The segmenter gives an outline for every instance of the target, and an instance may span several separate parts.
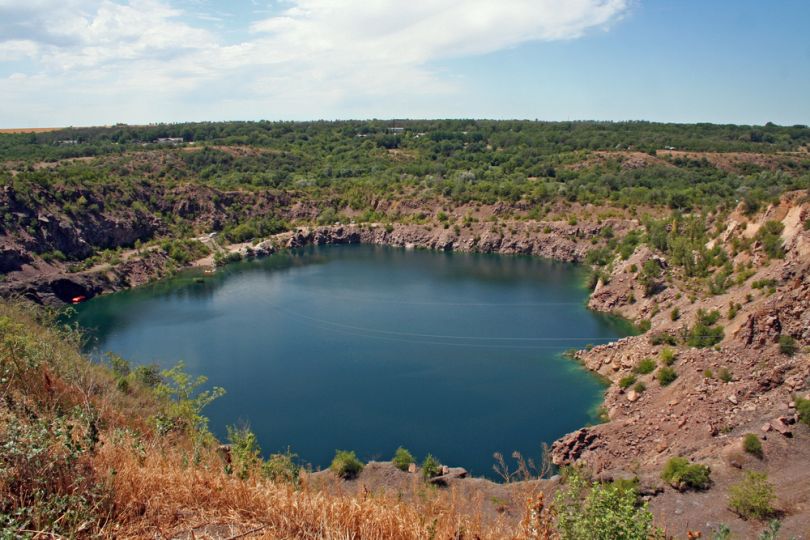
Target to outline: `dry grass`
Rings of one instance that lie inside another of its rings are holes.
[[[305,476],[300,486],[273,482],[255,474],[244,480],[224,473],[220,456],[211,449],[204,450],[195,465],[189,465],[194,453],[193,446],[156,440],[139,454],[133,451],[135,441],[128,438],[117,441],[105,441],[94,460],[94,467],[100,477],[109,479],[114,511],[112,520],[98,531],[101,535],[122,538],[164,537],[171,538],[193,534],[197,538],[203,537],[200,531],[225,529],[239,533],[254,531],[250,538],[342,539],[355,538],[374,539],[547,538],[547,536],[525,534],[521,531],[549,531],[548,523],[543,527],[537,527],[538,506],[530,502],[521,528],[500,524],[485,524],[479,514],[465,514],[454,490],[419,491],[420,496],[406,497],[370,493],[358,484],[358,493],[350,495],[334,494],[310,485]]]
[[[101,532],[124,538],[164,536],[173,537],[212,525],[230,525],[241,532],[260,528],[261,536],[267,538],[337,539],[352,538],[385,539],[463,538],[515,538],[523,536],[503,526],[485,527],[476,516],[464,515],[458,511],[453,490],[438,491],[421,501],[409,502],[388,495],[373,495],[361,489],[357,495],[335,495],[310,487],[305,480],[300,486],[266,480],[256,475],[244,480],[225,474],[219,457],[209,450],[195,466],[185,465],[193,450],[187,448],[154,446],[140,459],[131,451],[132,441],[125,440],[114,444],[104,444],[95,461],[96,470],[113,472],[111,488],[114,495],[115,521]]]
[[[0,133],[5,134],[30,133],[39,133],[57,131],[64,128],[57,128],[51,127],[53,128],[0,128]]]
[[[121,391],[111,370],[90,363],[78,351],[78,335],[41,324],[37,314],[23,306],[0,302],[0,366],[6,375],[0,388],[0,439],[11,442],[0,449],[0,528],[17,535],[26,529],[34,537],[110,537],[123,538],[226,537],[253,530],[251,537],[321,539],[524,538],[518,529],[502,523],[485,523],[453,489],[429,489],[415,485],[411,494],[390,495],[369,493],[360,482],[356,493],[341,494],[307,481],[306,474],[298,485],[272,481],[255,469],[243,480],[226,472],[226,463],[212,437],[175,431],[159,435],[151,418],[163,408],[162,402],[143,386]],[[530,513],[537,505],[527,509],[526,523],[533,523]],[[21,510],[23,518],[6,519]]]

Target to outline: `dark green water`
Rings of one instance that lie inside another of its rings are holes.
[[[465,466],[477,475],[492,475],[493,451],[539,457],[541,445],[592,421],[604,387],[576,363],[560,356],[565,349],[606,342],[630,331],[620,320],[586,311],[582,267],[527,257],[446,253],[367,246],[334,246],[299,250],[230,266],[196,284],[192,273],[140,288],[97,298],[79,306],[77,320],[97,338],[94,349],[112,351],[138,363],[156,362],[166,368],[183,359],[190,373],[208,375],[210,384],[224,387],[229,393],[206,409],[214,433],[224,438],[226,425],[247,422],[257,434],[265,453],[290,448],[315,467],[327,467],[336,449],[354,449],[362,459],[389,459],[396,447],[403,444],[421,459],[429,451],[447,464]]]

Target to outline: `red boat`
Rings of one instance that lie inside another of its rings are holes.
[[[86,296],[82,295],[78,295],[80,296],[73,297],[72,300],[72,304],[78,304],[86,300]]]

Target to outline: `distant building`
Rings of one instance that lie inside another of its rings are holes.
[[[74,145],[79,144],[79,141],[75,139],[68,139],[64,140],[60,140],[55,143],[58,145]]]
[[[181,137],[166,137],[164,138],[158,138],[156,142],[159,144],[182,144],[185,140]]]
[[[404,132],[406,128],[402,127],[390,127],[386,130],[390,133],[400,134]]]

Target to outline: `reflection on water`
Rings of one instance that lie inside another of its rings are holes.
[[[422,456],[429,451],[447,463],[463,465],[477,474],[490,474],[493,451],[538,454],[540,445],[594,420],[592,411],[601,398],[602,386],[576,363],[561,358],[560,353],[568,348],[603,343],[629,332],[629,327],[619,319],[586,311],[582,268],[530,257],[430,252],[371,246],[334,246],[286,251],[263,259],[230,265],[209,276],[195,270],[152,285],[94,299],[78,307],[77,321],[94,334],[98,351],[113,351],[136,362],[157,362],[166,368],[183,359],[191,372],[208,375],[210,382],[230,392],[208,410],[214,432],[224,437],[226,424],[247,420],[268,452],[291,448],[316,466],[327,466],[336,448],[352,448],[365,458],[387,459],[400,444]]]

